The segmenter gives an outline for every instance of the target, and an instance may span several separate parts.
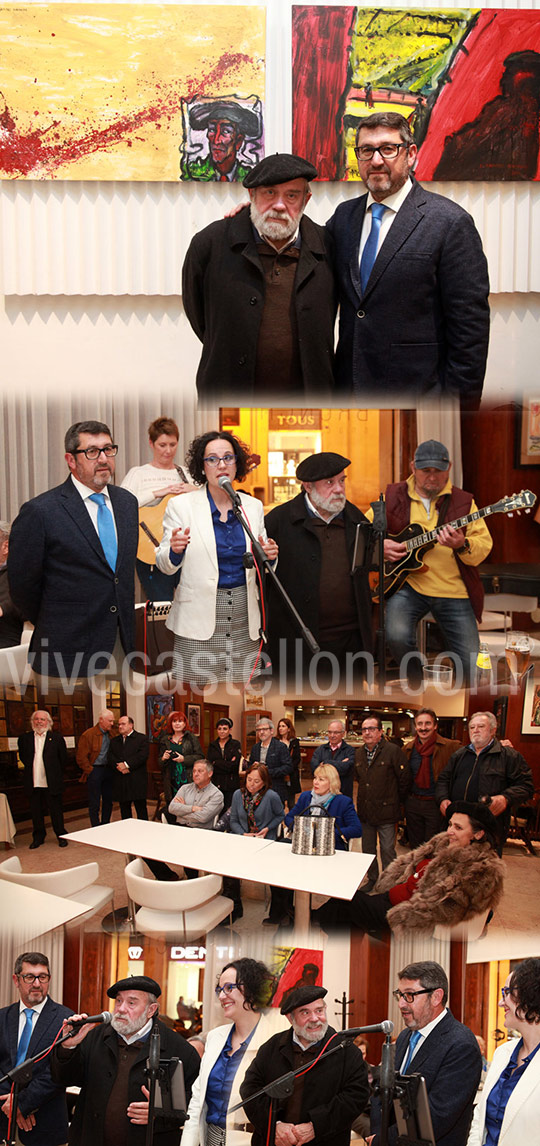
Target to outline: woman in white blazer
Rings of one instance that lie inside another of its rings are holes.
[[[243,1107],[229,1115],[229,1109],[241,1101],[239,1089],[247,1070],[263,1043],[285,1025],[279,1012],[262,1012],[271,981],[270,973],[264,964],[249,958],[240,958],[226,965],[221,973],[216,990],[227,1023],[208,1032],[199,1075],[194,1084],[188,1111],[189,1119],[185,1124],[182,1135],[182,1146],[219,1146],[226,1142],[226,1146],[250,1146],[252,1134]],[[228,1058],[238,1052],[238,1065],[229,1086],[224,1086],[223,1080]]]
[[[538,1129],[540,1121],[540,958],[531,958],[523,961],[508,977],[499,1004],[504,1010],[504,1024],[507,1029],[520,1032],[521,1039],[511,1039],[496,1050],[476,1108],[467,1146],[480,1146],[484,1143],[494,1146],[525,1146],[538,1140]]]
[[[244,560],[247,552],[251,557],[251,541],[232,511],[231,497],[219,484],[221,479],[241,481],[248,473],[249,451],[235,436],[227,432],[210,431],[195,439],[190,445],[187,462],[192,478],[201,488],[171,499],[165,512],[163,537],[156,554],[157,568],[171,576],[181,569],[180,579],[166,624],[175,633],[173,674],[176,679],[202,685],[211,680],[247,681],[258,653],[261,620],[257,569]],[[237,496],[243,514],[267,555],[273,560],[277,557],[277,545],[266,536],[262,503],[257,499],[240,492]]]

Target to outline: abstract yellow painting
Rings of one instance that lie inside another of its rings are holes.
[[[226,181],[240,180],[264,152],[265,14],[264,7],[202,5],[58,4],[3,5],[0,9],[0,173],[1,179],[140,180],[176,181],[183,179]]]

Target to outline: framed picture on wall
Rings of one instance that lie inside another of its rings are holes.
[[[493,711],[497,719],[497,731],[496,735],[499,740],[505,736],[506,724],[507,718],[508,700],[508,696],[501,696],[494,699]]]
[[[522,734],[527,735],[540,735],[540,679],[531,673],[527,675],[522,718]]]
[[[201,732],[201,705],[190,703],[186,705],[186,712],[189,730],[199,737]]]
[[[523,398],[522,405],[518,408],[516,416],[516,455],[515,462],[517,467],[523,467],[533,465],[540,465],[540,394],[538,397],[528,396]]]

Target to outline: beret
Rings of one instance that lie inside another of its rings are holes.
[[[224,100],[215,100],[193,104],[189,112],[190,125],[193,129],[198,130],[207,128],[209,122],[215,120],[225,120],[237,126],[241,133],[252,138],[258,138],[261,133],[261,126],[259,116],[252,110],[234,101]]]
[[[153,994],[158,998],[161,994],[161,989],[158,983],[152,978],[145,976],[131,976],[120,980],[108,988],[107,995],[112,998],[115,998],[119,992],[133,990],[147,992]]]
[[[264,186],[272,186],[300,178],[310,180],[317,177],[317,170],[310,162],[303,158],[295,155],[283,153],[276,153],[264,158],[251,169],[243,180],[243,185],[247,188],[254,188]]]
[[[303,459],[297,467],[296,472],[297,479],[301,481],[316,481],[333,477],[340,473],[351,464],[350,460],[337,453],[329,452],[322,452]]]
[[[327,995],[327,989],[321,986],[300,986],[287,993],[280,1009],[281,1014],[286,1015],[299,1007],[323,998]]]
[[[496,819],[486,803],[482,802],[462,801],[453,801],[447,808],[445,812],[445,816],[449,823],[452,814],[463,814],[479,822],[485,830],[495,837],[499,835],[499,828]]]

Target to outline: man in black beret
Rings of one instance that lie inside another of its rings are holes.
[[[335,291],[325,230],[303,214],[311,195],[308,183],[318,172],[306,159],[288,154],[276,154],[261,160],[244,179],[251,203],[233,216],[208,225],[192,239],[183,267],[182,288],[184,309],[192,328],[204,346],[196,378],[199,396],[220,404],[240,402],[257,405],[324,402],[333,390]]]
[[[303,986],[290,991],[281,1006],[281,1013],[287,1015],[292,1029],[276,1034],[260,1047],[239,1088],[246,1112],[255,1129],[251,1146],[262,1146],[266,1141],[270,1100],[265,1095],[248,1102],[249,1097],[271,1082],[289,1071],[304,1067],[304,1072],[295,1080],[293,1093],[288,1097],[278,1100],[277,1121],[274,1146],[287,1146],[309,1142],[317,1146],[349,1146],[352,1122],[366,1107],[369,1097],[367,1070],[361,1053],[350,1038],[346,1041],[342,1051],[312,1066],[323,1049],[337,1032],[328,1025],[325,1001],[326,989],[319,986]]]
[[[207,131],[209,150],[209,154],[193,158],[183,157],[181,165],[182,178],[202,182],[219,181],[223,182],[242,181],[252,168],[239,160],[238,155],[246,139],[256,140],[260,138],[262,129],[261,117],[255,108],[247,107],[233,99],[215,99],[193,103],[189,110],[189,124],[193,131]]]
[[[278,574],[285,589],[325,655],[312,662],[310,684],[315,685],[322,674],[341,669],[343,684],[366,674],[366,657],[358,654],[371,654],[372,642],[371,615],[372,611],[367,569],[371,546],[371,529],[363,513],[345,495],[346,471],[350,460],[335,452],[323,452],[304,459],[297,468],[296,475],[302,484],[302,492],[291,501],[273,508],[264,520],[270,534],[277,542],[280,554]],[[306,667],[310,664],[310,654],[283,601],[271,581],[268,586],[269,648],[274,674],[286,672],[291,677],[302,671],[302,679],[307,679]]]
[[[199,1072],[200,1059],[194,1048],[182,1037],[157,1019],[161,988],[155,980],[144,975],[125,978],[110,986],[107,993],[115,1002],[110,1024],[94,1025],[85,1024],[61,1045],[55,1047],[51,1055],[51,1074],[54,1081],[65,1086],[77,1085],[80,1089],[69,1132],[69,1146],[109,1146],[113,1143],[121,1143],[125,1146],[145,1146],[148,1117],[148,1089],[146,1083],[145,1068],[149,1053],[149,1037],[155,1023],[160,1034],[160,1058],[178,1058],[182,1062],[188,1104],[192,1086]],[[154,1142],[159,1146],[178,1146],[179,1129],[170,1127],[158,1116],[154,1124]],[[70,1021],[65,1020],[62,1027],[62,1035],[70,1034]],[[72,1021],[87,1018],[86,1014],[72,1016]]]

